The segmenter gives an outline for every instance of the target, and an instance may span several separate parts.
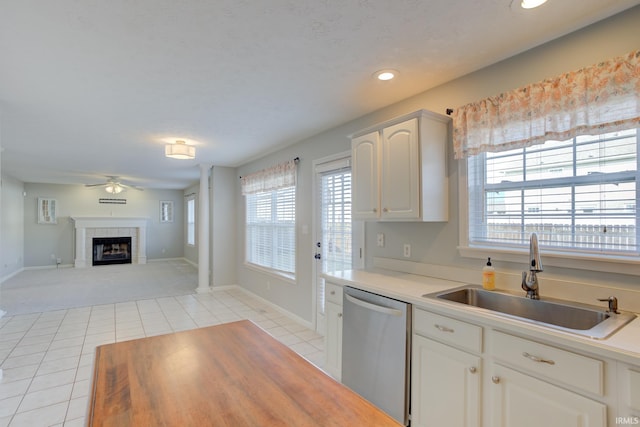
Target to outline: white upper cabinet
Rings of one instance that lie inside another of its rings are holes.
[[[352,137],[352,157],[353,213],[354,219],[374,219],[386,221],[448,221],[448,178],[446,174],[446,147],[449,117],[423,110],[397,118],[357,133]]]
[[[418,119],[414,118],[382,129],[382,163],[380,185],[380,202],[382,209],[380,219],[418,219],[420,215],[420,187],[419,156]]]
[[[355,219],[374,219],[378,218],[380,200],[379,195],[378,181],[380,140],[379,136],[379,132],[375,131],[352,139],[352,184],[353,194],[358,194],[358,197],[352,197],[352,214]]]

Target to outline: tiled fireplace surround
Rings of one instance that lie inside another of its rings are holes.
[[[92,239],[95,237],[131,237],[132,264],[146,264],[147,259],[146,254],[146,230],[147,218],[129,217],[80,217],[76,216],[71,218],[75,221],[75,260],[74,264],[76,268],[92,267],[93,250]]]

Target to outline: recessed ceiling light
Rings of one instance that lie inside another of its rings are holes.
[[[545,3],[548,0],[522,0],[521,3],[521,7],[525,9],[530,9],[535,8]]]
[[[387,81],[392,79],[398,75],[398,73],[396,70],[386,69],[385,70],[381,70],[374,73],[375,78],[382,81]]]

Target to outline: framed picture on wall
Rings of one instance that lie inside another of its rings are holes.
[[[38,223],[43,224],[57,224],[57,203],[56,199],[44,198],[38,198]]]
[[[174,218],[173,201],[160,201],[160,223],[169,223],[173,222]]]

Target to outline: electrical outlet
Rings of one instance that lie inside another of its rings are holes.
[[[62,260],[61,258],[57,258],[57,261],[56,259],[57,264],[61,264]]]
[[[404,244],[403,253],[404,257],[405,257],[409,258],[411,255],[411,245],[409,244]]]
[[[377,246],[380,247],[384,247],[384,234],[382,233],[378,233],[377,236]]]

